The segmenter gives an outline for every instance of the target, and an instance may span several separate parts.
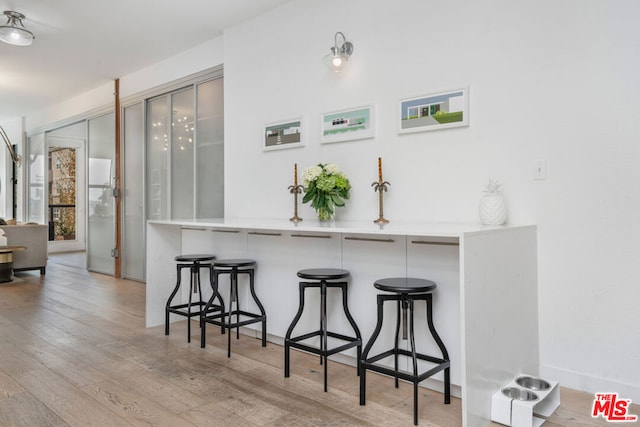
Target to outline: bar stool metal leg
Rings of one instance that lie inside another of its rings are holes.
[[[327,392],[327,371],[328,367],[326,350],[328,348],[327,321],[327,312],[326,299],[327,285],[326,281],[322,280],[321,283],[321,329],[322,333],[321,340],[321,351],[324,351],[324,353],[321,357],[321,365],[324,360],[324,391]]]
[[[414,424],[418,425],[418,386],[419,382],[418,375],[417,355],[415,342],[414,327],[414,302],[412,298],[405,295],[403,295],[403,308],[406,310],[404,306],[408,299],[408,304],[410,312],[409,320],[410,324],[409,329],[410,343],[412,363],[413,379],[413,387],[414,401],[413,406]]]
[[[166,304],[165,311],[166,316],[165,317],[165,335],[169,335],[170,324],[169,320],[170,316],[170,312],[169,310],[172,301],[179,289],[181,284],[181,270],[182,266],[179,264],[176,265],[177,275],[177,283],[169,297]]]
[[[348,287],[346,282],[341,284],[342,294],[342,300],[344,313],[354,332],[357,339],[362,342],[361,334],[359,329],[354,319],[349,310],[348,305]],[[356,347],[357,357],[357,367],[356,372],[358,376],[360,371],[360,366],[362,351],[361,345]]]
[[[300,281],[299,286],[299,306],[298,311],[295,316],[286,333],[285,338],[285,354],[284,375],[287,379],[290,375],[290,341],[292,333],[302,315],[304,309],[305,301],[305,292],[306,284]]]
[[[377,295],[377,324],[371,337],[362,351],[361,362],[360,387],[360,405],[365,405],[366,399],[366,368],[364,365],[364,361],[368,360],[368,355],[381,330],[383,322],[383,307],[384,295]]]
[[[256,304],[261,314],[262,318],[262,347],[266,347],[267,335],[267,327],[266,323],[267,321],[266,316],[266,312],[263,306],[257,296],[255,291],[254,280],[254,273],[253,275],[254,270],[252,268],[252,274],[250,274],[250,292],[254,301]]]
[[[226,307],[219,290],[219,276],[221,272],[221,271],[214,268],[214,273],[216,290],[220,303],[221,309],[221,317],[224,322],[224,315],[226,312]],[[221,334],[225,334],[226,332],[223,324],[220,325],[221,330]]]
[[[187,327],[188,337],[187,342],[190,343],[191,337],[191,316],[192,296],[196,291],[196,285],[199,290],[199,263],[194,263],[190,268],[190,281],[189,298],[187,308],[187,314],[188,312],[187,321]]]
[[[234,267],[231,275],[232,285],[233,300],[236,304],[236,323],[240,322],[240,312],[238,292],[238,269]],[[239,339],[239,328],[236,328],[236,339]],[[254,276],[251,273],[250,276]],[[231,318],[229,320],[231,323]]]
[[[206,326],[207,322],[205,320],[207,314],[213,311],[220,311],[223,315],[225,308],[225,304],[218,290],[218,286],[217,275],[212,265],[210,267],[210,284],[212,288],[212,294],[200,316],[201,338],[201,348],[205,348],[206,344]],[[217,309],[214,303],[217,298],[219,302]],[[224,327],[221,327],[221,334],[225,334]]]
[[[428,328],[436,343],[442,353],[442,358],[445,360],[449,360],[448,352],[442,340],[438,334],[433,323],[432,306],[432,295],[428,294],[426,299],[427,307],[427,316]],[[444,369],[445,394],[444,401],[445,404],[450,404],[450,366]]]
[[[236,324],[239,320],[239,315],[238,313],[239,309],[237,291],[237,269],[232,268],[230,274],[230,296],[228,316],[228,324],[232,323],[233,307],[234,301],[236,304]],[[230,357],[231,339],[231,328],[229,328],[227,340],[227,356]],[[236,331],[237,333],[237,339],[239,339],[239,327]]]
[[[394,368],[397,373],[399,369],[399,342],[401,318],[401,302],[399,299],[397,302],[397,314],[395,335],[394,348]],[[399,381],[397,375],[395,378],[395,388],[399,388]]]

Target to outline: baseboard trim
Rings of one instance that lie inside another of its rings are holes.
[[[607,393],[614,392],[619,394],[621,398],[630,399],[636,404],[640,404],[640,386],[586,374],[566,369],[545,365],[540,366],[540,377],[558,381],[561,386],[593,394],[602,392]]]

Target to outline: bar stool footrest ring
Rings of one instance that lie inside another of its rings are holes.
[[[193,311],[189,314],[185,309],[188,309],[189,304],[182,304],[166,307],[166,310],[170,313],[187,317],[199,316],[205,311],[201,309],[208,304],[205,302],[193,302],[191,305],[192,308],[198,308],[198,311]],[[220,306],[211,306],[209,310],[205,313],[211,313],[220,310]]]
[[[214,325],[231,329],[237,327],[260,322],[266,320],[266,316],[261,315],[244,311],[233,311],[230,315],[233,316],[239,315],[247,317],[250,317],[250,319],[243,320],[235,322],[228,322],[218,319],[229,316],[230,313],[221,314],[219,313],[212,316],[207,316],[203,317],[203,321]]]
[[[426,379],[443,370],[449,368],[448,363],[436,366],[429,370],[423,373],[416,376],[410,373],[402,371],[395,371],[393,368],[385,367],[379,365],[367,364],[363,364],[363,369],[365,369],[387,375],[396,378],[405,380],[411,382],[421,382]]]
[[[351,348],[360,346],[362,344],[360,339],[356,338],[342,336],[338,334],[333,334],[336,336],[330,335],[334,338],[338,338],[349,342],[335,347],[325,349],[321,349],[318,347],[313,345],[300,343],[299,339],[303,337],[298,337],[288,340],[287,345],[290,347],[302,350],[322,356],[329,356]]]
[[[370,370],[390,376],[399,378],[408,381],[413,382],[416,380],[420,382],[433,375],[450,367],[450,362],[451,361],[419,353],[416,353],[416,359],[426,361],[437,365],[424,372],[414,376],[413,373],[402,371],[396,371],[392,368],[376,364],[379,361],[383,359],[394,355],[394,348],[374,356],[370,357],[362,361],[362,369]],[[399,349],[397,354],[411,358],[412,356],[411,352],[403,349]]]

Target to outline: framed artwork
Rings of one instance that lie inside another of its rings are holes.
[[[464,126],[468,126],[469,122],[469,112],[468,87],[439,92],[412,98],[402,99],[399,104],[399,133],[407,133],[427,131]]]
[[[329,143],[371,138],[375,137],[375,105],[367,106],[326,113],[321,116],[321,143]]]
[[[297,118],[296,119],[288,120],[269,124],[264,126],[263,133],[263,147],[264,151],[292,148],[304,146],[303,118]]]

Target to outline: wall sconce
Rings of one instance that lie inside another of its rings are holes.
[[[4,11],[4,14],[7,18],[7,24],[0,26],[0,40],[8,44],[18,46],[27,46],[31,45],[35,36],[30,31],[26,30],[22,22],[25,17],[23,14],[12,11]]]
[[[352,43],[347,41],[346,38],[342,32],[336,32],[334,40],[334,46],[330,48],[331,52],[323,58],[323,62],[334,72],[339,72],[344,69],[352,53],[354,48]],[[340,45],[337,36],[341,36],[342,40]]]

